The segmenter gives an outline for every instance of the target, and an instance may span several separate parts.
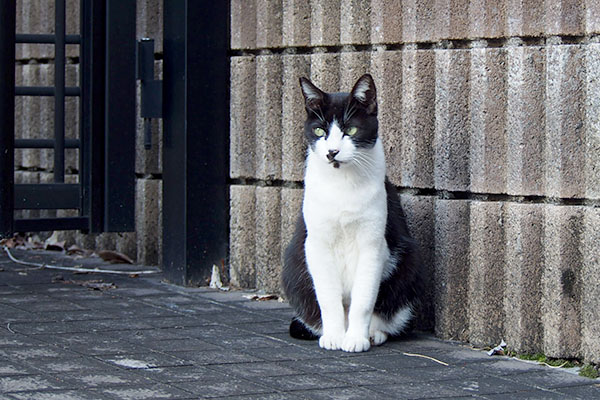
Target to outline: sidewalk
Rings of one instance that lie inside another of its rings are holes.
[[[492,357],[459,344],[441,341],[428,334],[419,334],[356,354],[320,350],[317,343],[292,340],[286,332],[292,313],[286,304],[275,301],[253,301],[243,292],[218,292],[205,288],[184,288],[162,283],[160,275],[134,277],[104,274],[76,274],[64,271],[31,269],[11,262],[3,251],[0,257],[0,399],[192,399],[210,397],[237,399],[414,399],[438,398],[517,399],[600,399],[600,381],[580,377],[571,373],[497,356]],[[76,260],[50,252],[12,251],[17,258],[56,265],[117,267],[98,260]],[[434,360],[413,355],[428,356]]]

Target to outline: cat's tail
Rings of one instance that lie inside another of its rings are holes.
[[[304,340],[315,340],[319,338],[319,337],[306,327],[299,319],[294,317],[291,322],[289,330],[290,334],[293,338]]]

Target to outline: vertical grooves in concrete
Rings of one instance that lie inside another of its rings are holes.
[[[234,178],[255,176],[256,170],[256,107],[256,58],[253,56],[231,57],[231,84],[230,107],[231,111],[230,128],[230,177]]]
[[[541,303],[542,295],[541,282],[544,265],[543,248],[544,206],[536,204],[518,204],[508,203],[505,207],[505,236],[506,240],[505,265],[505,278],[506,285],[504,298],[505,328],[505,340],[509,347],[517,352],[528,353],[538,353],[543,351],[541,313]]]
[[[468,287],[469,341],[476,345],[484,345],[490,343],[498,343],[503,339],[505,315],[503,304],[505,287],[504,230],[504,208],[503,203],[484,202],[472,202],[470,212],[470,267]]]
[[[435,204],[435,299],[434,303],[436,324],[435,329],[436,334],[444,338],[462,340],[469,340],[468,294],[469,273],[470,201],[437,200]]]
[[[282,157],[282,179],[289,181],[302,181],[304,174],[304,165],[306,150],[303,125],[304,125],[305,113],[304,102],[299,83],[299,77],[310,77],[310,56],[306,55],[283,55],[283,62],[282,116],[282,147],[281,151]]]
[[[256,178],[268,180],[281,179],[282,139],[281,135],[282,89],[282,61],[280,55],[263,55],[257,57],[256,62]]]
[[[542,318],[544,337],[544,353],[552,357],[579,357],[581,353],[581,309],[582,279],[581,272],[583,260],[582,243],[584,227],[584,207],[571,207],[547,206],[546,211],[544,233],[544,254],[545,264],[542,279]]]
[[[435,126],[434,149],[434,186],[442,190],[459,191],[468,191],[470,186],[470,147],[471,129],[469,107],[469,87],[470,55],[468,50],[447,51],[443,50],[435,50]]]
[[[434,135],[435,105],[435,86],[431,84],[435,81],[435,59],[433,50],[404,50],[402,61],[402,109],[401,116],[403,136],[402,141],[402,165],[400,179],[402,186],[424,188],[433,186],[433,152],[432,147]]]
[[[507,60],[508,64],[507,124],[507,153],[506,162],[507,168],[506,185],[508,194],[533,195],[542,196],[544,192],[543,179],[544,148],[545,114],[544,104],[537,100],[545,97],[545,89],[544,72],[546,67],[545,56],[545,49],[541,47],[528,47],[510,46],[508,50]]]

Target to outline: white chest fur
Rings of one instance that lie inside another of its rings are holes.
[[[306,251],[308,260],[319,260],[308,264],[314,279],[338,279],[341,286],[344,303],[348,305],[350,293],[357,277],[357,265],[362,253],[369,251],[376,253],[377,264],[383,264],[389,254],[384,238],[387,215],[385,184],[385,164],[381,142],[378,140],[374,147],[364,151],[363,157],[369,158],[368,169],[363,165],[344,164],[338,169],[325,162],[314,153],[309,154],[305,179],[305,192],[303,211],[308,235]],[[377,280],[381,276],[383,265],[373,265],[369,268],[361,270],[360,274],[378,275]],[[316,268],[327,268],[329,273],[323,274]]]

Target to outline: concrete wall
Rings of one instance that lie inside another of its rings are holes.
[[[297,77],[307,76],[327,91],[348,90],[361,73],[371,72],[378,86],[381,133],[387,154],[389,179],[400,189],[412,232],[420,242],[427,288],[420,326],[434,329],[437,335],[483,345],[497,344],[504,338],[512,349],[522,352],[543,352],[552,357],[580,357],[600,363],[600,238],[597,229],[600,219],[600,6],[593,0],[514,1],[314,0],[233,0],[231,12],[231,211],[230,262],[232,284],[278,293],[281,255],[291,235],[302,197],[303,159],[305,148],[301,135],[304,112]]]
[[[104,249],[117,250],[144,264],[160,264],[161,228],[160,210],[162,183],[160,179],[162,171],[161,158],[160,122],[153,120],[153,148],[145,151],[143,144],[142,119],[138,118],[136,137],[136,231],[128,233],[107,233],[96,235],[86,235],[73,231],[61,232],[59,236],[69,244],[76,244],[83,248],[100,250]],[[19,44],[16,48],[16,85],[21,86],[37,86],[52,85],[54,78],[54,46],[50,45]],[[50,97],[17,97],[15,118],[16,138],[53,138],[54,99]],[[16,183],[36,183],[51,182],[53,178],[53,150],[20,149],[15,152]],[[17,33],[54,33],[54,2],[38,0],[17,0]],[[137,37],[151,37],[157,39],[157,53],[162,54],[162,0],[137,0],[138,16]],[[79,81],[79,46],[67,45],[66,86],[77,86]],[[78,138],[78,98],[66,98],[66,138]],[[66,167],[65,178],[66,182],[76,183],[78,179],[79,160],[77,150],[67,150],[65,160]],[[79,0],[67,0],[67,34],[79,33]],[[76,215],[76,210],[49,211],[45,210],[25,210],[17,212],[17,216],[26,218],[43,216]],[[161,56],[156,58],[156,73],[160,78],[162,71]]]

